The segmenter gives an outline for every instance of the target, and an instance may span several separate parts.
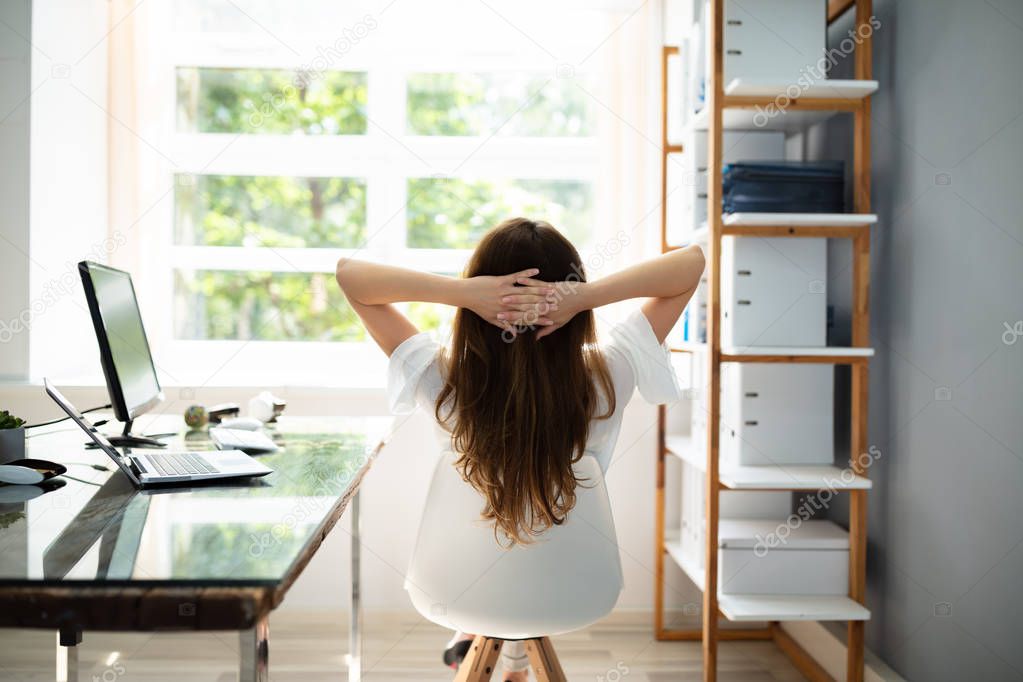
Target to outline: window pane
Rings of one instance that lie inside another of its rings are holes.
[[[521,216],[548,221],[567,236],[582,251],[592,240],[594,215],[592,186],[589,182],[573,180],[525,180],[469,181],[451,178],[416,178],[408,180],[408,246],[415,248],[473,248],[485,232],[507,218]]]
[[[469,73],[415,73],[408,76],[407,91],[408,129],[410,134],[463,136],[497,134],[504,136],[588,136],[593,134],[593,107],[589,97],[569,79],[553,79],[547,75],[506,73],[477,74]]]
[[[255,176],[179,175],[175,184],[175,243],[184,245],[355,248],[363,243],[365,236],[366,210],[366,180],[353,178],[300,178]]]
[[[409,303],[405,313],[420,331],[438,331],[445,335],[450,329],[456,309],[449,306],[419,302]]]
[[[367,87],[366,73],[333,71],[311,72],[288,70],[179,67],[177,71],[177,129],[182,132],[221,133],[312,134],[364,134],[367,128],[366,115]]]
[[[276,273],[249,271],[179,271],[175,272],[175,338],[197,340],[329,341],[362,341],[365,337],[364,328],[344,298],[330,273]]]
[[[450,331],[454,318],[457,309],[451,306],[438,304],[419,302],[411,302],[404,305],[404,313],[420,331],[439,332],[438,336],[444,338]],[[458,277],[459,273],[447,272],[434,272],[448,277]]]

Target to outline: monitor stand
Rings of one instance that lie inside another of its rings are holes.
[[[140,448],[153,447],[159,448],[166,447],[166,443],[160,441],[154,438],[150,437],[135,435],[131,434],[131,428],[134,421],[130,420],[125,423],[121,436],[109,436],[108,439],[111,444],[116,447],[138,447]]]

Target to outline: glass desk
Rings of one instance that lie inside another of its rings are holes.
[[[350,508],[352,569],[349,680],[358,680],[361,673],[358,488],[362,479],[386,441],[393,419],[385,417],[285,418],[269,432],[282,449],[257,458],[275,471],[261,478],[136,490],[102,451],[84,448],[85,435],[69,421],[31,432],[26,456],[60,462],[69,468],[65,476],[49,481],[49,491],[33,486],[0,486],[0,627],[45,628],[58,631],[58,679],[77,680],[77,648],[85,631],[238,630],[241,638],[240,680],[268,680],[268,623],[270,611],[277,606],[345,510]],[[166,439],[168,451],[213,449],[204,430]],[[171,431],[183,426],[179,416],[147,420],[146,432]],[[109,472],[91,468],[92,464],[106,466]]]

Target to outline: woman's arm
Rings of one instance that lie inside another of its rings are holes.
[[[536,285],[516,285],[520,280],[539,273],[536,268],[500,277],[475,277],[467,279],[451,277],[353,259],[342,258],[337,262],[336,279],[351,305],[381,349],[388,355],[401,343],[419,331],[392,303],[415,301],[435,303],[467,308],[494,324],[503,328],[520,320],[524,315],[501,303],[501,298],[513,292],[535,303],[553,295],[553,289],[547,282]],[[549,324],[549,320],[542,316],[536,323]]]
[[[538,331],[538,338],[548,335],[580,311],[592,309],[631,298],[648,298],[642,308],[659,342],[663,341],[677,321],[696,288],[705,265],[704,252],[697,246],[693,245],[672,251],[630,267],[591,283],[558,283],[560,310],[550,312],[549,317],[555,324]]]

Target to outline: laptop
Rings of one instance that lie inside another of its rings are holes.
[[[44,379],[45,391],[75,423],[86,432],[99,449],[105,452],[138,489],[159,485],[220,479],[263,476],[272,473],[271,469],[239,450],[168,452],[161,451],[120,454],[105,437],[48,380]]]

